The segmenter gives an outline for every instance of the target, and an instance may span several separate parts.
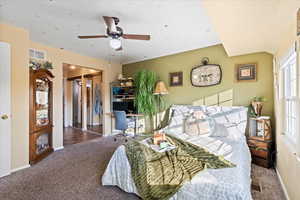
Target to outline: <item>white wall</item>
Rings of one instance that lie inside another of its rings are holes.
[[[283,186],[286,192],[286,193],[290,200],[300,200],[300,187],[299,183],[300,177],[300,163],[299,154],[297,158],[296,152],[296,148],[291,145],[288,141],[285,135],[283,135],[282,123],[284,122],[283,114],[281,108],[283,107],[283,103],[277,98],[278,92],[275,86],[275,99],[274,97],[275,105],[276,131],[276,136],[277,158],[277,164],[276,168],[282,180]],[[292,22],[292,24],[288,30],[282,35],[280,43],[280,48],[276,51],[275,57],[277,61],[291,48],[295,41],[300,39],[296,35],[296,16]],[[278,71],[278,65],[274,65],[274,72]],[[277,77],[279,76],[274,76],[274,81]]]

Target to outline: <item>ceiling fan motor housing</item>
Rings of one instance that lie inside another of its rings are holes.
[[[115,23],[115,25],[118,25],[119,21],[120,21],[119,18],[115,17],[112,17]]]
[[[118,26],[116,26],[117,32],[110,32],[108,28],[107,29],[107,35],[114,39],[116,39],[120,38],[123,34],[123,29]]]

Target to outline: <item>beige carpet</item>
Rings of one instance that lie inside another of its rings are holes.
[[[257,190],[252,190],[252,196],[254,200],[284,200],[286,199],[275,170],[273,169],[267,169],[256,165],[252,165],[252,175],[253,179],[259,179],[262,187],[262,191],[261,192],[255,191]]]
[[[71,145],[63,150],[54,153],[44,160],[30,168],[18,172],[4,178],[0,179],[0,199],[3,200],[126,200],[140,199],[135,195],[126,193],[116,187],[105,187],[101,186],[101,177],[114,151],[119,144],[115,142],[110,137],[106,137],[79,144]],[[275,171],[262,168],[257,166],[253,166],[253,176],[261,179],[263,191],[261,192],[253,191],[253,196],[254,200],[283,200],[284,196],[277,177]]]

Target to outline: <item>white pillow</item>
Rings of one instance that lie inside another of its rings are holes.
[[[171,108],[171,113],[173,110],[173,114],[170,123],[164,130],[166,132],[170,134],[174,134],[181,133],[184,131],[183,126],[185,116],[190,112],[188,106],[184,105],[173,105]]]
[[[194,113],[193,113],[189,116],[186,119],[184,123],[184,133],[191,136],[195,136],[200,135],[207,134],[211,133],[211,126],[209,120],[205,119],[204,117],[205,117],[203,113],[199,113],[202,111],[198,111]]]
[[[214,130],[211,132],[209,136],[212,137],[226,137],[230,134],[229,133],[227,129],[224,125],[219,123],[215,123]]]
[[[226,107],[212,106],[203,106],[203,108],[205,112],[205,114],[211,117],[215,120],[216,123],[224,125],[227,129],[235,127],[234,128],[243,135],[245,134],[248,116],[247,111],[248,113],[248,109],[247,107],[239,106]]]

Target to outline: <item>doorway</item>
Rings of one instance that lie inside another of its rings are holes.
[[[102,100],[102,71],[80,66],[68,64],[63,64],[64,78],[64,139],[64,145],[74,144],[99,137],[101,137],[103,132],[103,123]]]
[[[73,127],[78,128],[82,128],[82,123],[81,125],[82,117],[82,108],[81,110],[82,104],[81,97],[82,92],[81,83],[81,79],[76,79],[71,82],[73,82],[72,85],[73,97],[72,102],[73,106],[73,117],[72,115],[73,123],[72,121]]]

